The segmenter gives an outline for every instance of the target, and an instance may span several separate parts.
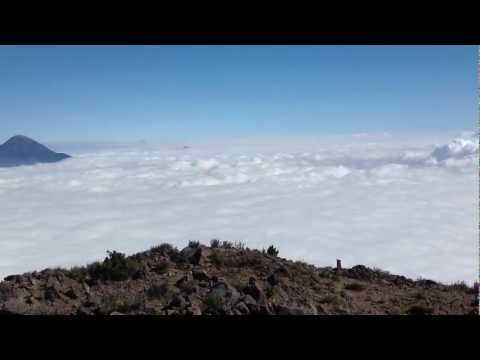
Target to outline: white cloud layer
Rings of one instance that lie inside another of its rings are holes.
[[[138,148],[78,153],[73,158],[60,163],[0,169],[0,277],[46,267],[80,265],[102,258],[107,250],[113,249],[130,253],[167,241],[182,248],[190,239],[208,243],[211,238],[244,242],[251,247],[265,247],[273,243],[279,248],[282,256],[306,261],[322,266],[333,265],[338,257],[347,267],[359,264],[378,267],[414,278],[421,276],[447,282],[462,280],[472,282],[478,278],[478,138],[469,133],[453,140],[446,135],[358,135],[344,136],[233,140],[207,144],[190,144],[192,148]]]

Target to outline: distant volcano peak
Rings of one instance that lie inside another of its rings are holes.
[[[26,136],[22,135],[15,135],[8,140],[2,145],[0,145],[0,166],[7,166],[30,165],[38,163],[50,163],[60,161],[70,157],[69,155],[61,153],[56,153],[45,146]]]

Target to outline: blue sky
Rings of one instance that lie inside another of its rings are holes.
[[[24,134],[45,141],[124,141],[201,138],[231,136],[319,135],[336,133],[467,130],[476,128],[477,118],[477,47],[471,46],[0,46],[0,140],[5,140],[13,134]]]

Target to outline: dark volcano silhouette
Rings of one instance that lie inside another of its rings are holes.
[[[24,165],[30,165],[40,163],[51,163],[60,161],[70,157],[69,155],[62,153],[57,153],[49,149],[45,146],[25,136],[17,135],[11,138],[2,145],[0,145],[0,167],[6,167]]]

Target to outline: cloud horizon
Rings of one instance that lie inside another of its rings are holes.
[[[188,150],[178,146],[156,147],[139,144],[123,147],[98,148],[72,154],[73,158],[58,163],[0,169],[0,248],[0,278],[10,274],[42,269],[46,267],[82,265],[103,258],[107,249],[131,253],[144,250],[161,242],[169,242],[182,248],[190,239],[207,243],[213,238],[244,242],[251,248],[262,248],[273,244],[280,249],[280,256],[309,262],[319,266],[332,266],[338,257],[346,267],[362,264],[414,278],[423,277],[445,282],[464,281],[471,283],[478,279],[478,135],[472,132],[455,137],[421,134],[417,136],[366,133],[353,136],[301,137],[251,141],[227,141],[216,144],[193,144]]]

